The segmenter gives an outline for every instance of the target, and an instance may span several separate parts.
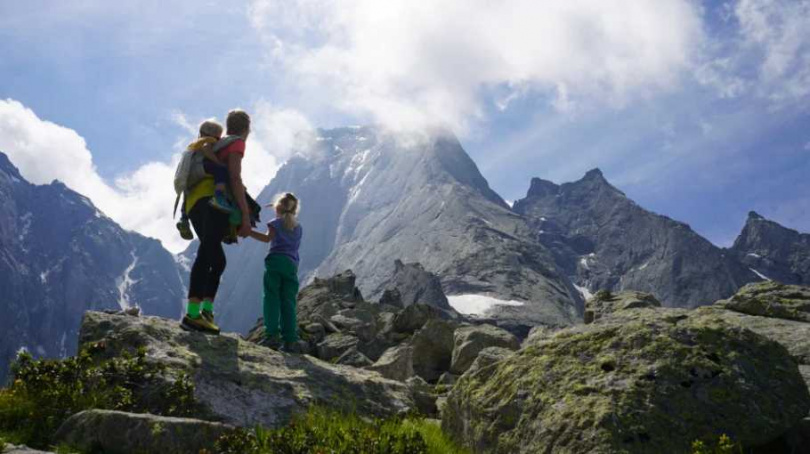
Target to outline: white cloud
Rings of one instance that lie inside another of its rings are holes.
[[[172,181],[180,153],[175,154],[168,162],[153,162],[145,164],[133,172],[117,177],[112,185],[99,176],[85,141],[76,131],[39,118],[35,113],[16,100],[0,100],[0,150],[6,153],[25,178],[36,184],[46,184],[57,178],[74,190],[90,198],[97,207],[125,228],[160,240],[171,251],[178,252],[188,245],[177,234],[171,212],[174,196]],[[260,103],[253,116],[254,132],[249,141],[243,167],[244,182],[255,196],[275,174],[279,162],[289,156],[295,143],[294,139],[309,129],[309,124],[304,117],[294,111],[275,109],[268,104]],[[186,129],[193,133],[197,128],[181,112],[172,116]]]
[[[576,0],[541,2],[530,0],[495,2],[484,0],[439,0],[430,2],[361,0],[302,0],[295,3],[281,0],[252,0],[249,17],[270,48],[269,55],[283,65],[291,81],[303,92],[335,105],[331,106],[397,128],[420,128],[427,124],[445,123],[462,132],[482,117],[490,106],[482,104],[481,94],[491,89],[507,89],[510,93],[493,103],[503,110],[516,95],[533,92],[552,94],[553,105],[562,110],[577,108],[583,99],[620,104],[634,97],[674,86],[703,37],[699,9],[689,0],[628,1],[612,0]]]
[[[706,61],[696,72],[697,81],[717,88],[721,97],[733,98],[750,93],[769,100],[774,108],[805,100],[810,94],[810,4],[807,0],[737,0],[726,5],[723,18],[726,22],[735,21],[737,36],[722,37],[712,45],[716,48],[709,50]]]

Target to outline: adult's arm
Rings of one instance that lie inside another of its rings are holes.
[[[242,214],[242,218],[240,227],[237,234],[241,237],[247,237],[250,233],[251,229],[250,222],[250,214],[246,199],[245,190],[241,176],[241,164],[243,156],[238,153],[228,153],[228,168],[230,176],[231,190],[237,204]]]

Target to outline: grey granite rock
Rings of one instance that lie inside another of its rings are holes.
[[[233,333],[214,336],[182,330],[177,322],[155,317],[135,317],[111,315],[95,312],[86,312],[82,326],[81,344],[101,343],[106,347],[96,354],[102,357],[117,356],[140,347],[146,348],[148,360],[163,365],[169,375],[188,373],[195,387],[195,396],[204,410],[200,417],[245,427],[260,424],[271,428],[285,425],[293,415],[303,412],[312,405],[384,417],[408,411],[415,405],[405,384],[382,378],[379,374],[348,366],[334,365],[306,355],[281,353],[243,340]]]
[[[599,169],[593,169],[578,181],[559,185],[540,179],[533,179],[526,197],[514,203],[515,211],[529,218],[537,240],[551,250],[559,267],[577,284],[584,294],[602,289],[614,291],[635,290],[654,294],[665,306],[694,308],[730,296],[745,283],[757,281],[758,277],[731,254],[715,246],[692,230],[688,225],[645,210],[608,182]]]
[[[787,228],[752,211],[749,215],[746,224],[730,250],[742,262],[753,271],[762,279],[774,280],[785,284],[810,285],[810,234],[803,233]]]
[[[204,449],[211,450],[219,437],[233,430],[233,427],[225,424],[186,418],[165,417],[147,414],[137,414],[105,410],[87,410],[73,415],[62,424],[55,436],[56,440],[82,452],[103,452],[109,454],[125,454],[142,452],[146,453],[159,452],[169,454],[197,453]]]
[[[450,371],[457,375],[463,374],[472,364],[482,350],[488,347],[501,347],[517,351],[520,347],[520,343],[516,337],[510,333],[500,328],[490,325],[485,324],[481,325],[463,326],[458,328],[454,333],[454,343]]]
[[[454,322],[438,319],[430,319],[421,329],[416,332],[411,340],[411,345],[413,349],[413,366],[416,374],[429,382],[434,382],[445,372],[449,371],[452,359],[453,343],[453,334],[457,326]]]
[[[598,292],[585,303],[584,319],[584,323],[587,324],[618,311],[636,308],[648,308],[661,307],[661,303],[651,294],[634,291],[625,291],[614,293],[604,290]]]
[[[387,349],[377,361],[373,365],[368,367],[367,369],[378,372],[383,376],[390,379],[401,381],[405,381],[414,376],[414,360],[413,358],[414,350],[410,345],[402,344],[397,346]]]

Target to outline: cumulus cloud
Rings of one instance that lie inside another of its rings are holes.
[[[773,106],[779,107],[806,100],[810,93],[810,33],[810,0],[739,0],[725,4],[721,16],[723,20],[734,25],[735,34],[729,37],[723,36],[710,45],[703,64],[695,71],[699,82],[716,88],[721,97],[732,98],[750,94],[770,101]]]
[[[769,95],[776,100],[792,100],[806,97],[810,92],[810,16],[810,1],[746,0],[740,0],[735,10],[746,44],[762,52],[762,57],[758,75],[770,91]]]
[[[175,168],[180,158],[179,151],[166,162],[150,162],[129,173],[119,176],[110,184],[100,176],[93,162],[92,155],[85,141],[76,131],[39,118],[33,111],[16,100],[0,100],[0,150],[6,153],[25,178],[36,184],[46,184],[58,179],[74,190],[90,198],[98,208],[125,228],[160,240],[171,251],[178,252],[188,245],[176,234],[171,209],[175,197],[172,184]],[[255,196],[274,176],[280,162],[291,154],[296,139],[311,129],[307,120],[295,111],[275,108],[267,103],[260,103],[253,116],[254,132],[249,141],[244,163],[243,180]],[[190,139],[196,132],[196,123],[179,112],[173,115],[174,120],[185,129]]]
[[[702,39],[701,16],[696,6],[688,0],[629,1],[625,0],[576,0],[541,2],[530,0],[495,2],[484,0],[439,0],[430,2],[359,0],[303,0],[295,2],[280,0],[252,0],[248,16],[269,47],[269,56],[284,67],[293,83],[306,93],[313,93],[344,111],[398,128],[419,128],[427,124],[445,123],[462,132],[475,121],[482,119],[489,108],[505,109],[513,98],[529,93],[549,94],[555,107],[566,111],[577,107],[583,99],[616,104],[677,84],[683,69],[690,66],[692,54]],[[507,92],[491,106],[482,103],[482,94],[495,89]]]

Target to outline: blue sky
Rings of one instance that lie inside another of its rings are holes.
[[[89,0],[66,2],[3,2],[0,18],[0,101],[0,150],[7,152],[26,177],[41,184],[57,177],[92,198],[105,212],[125,226],[162,239],[173,251],[180,248],[170,223],[172,159],[190,135],[189,126],[238,106],[254,112],[258,128],[252,144],[254,173],[247,182],[256,193],[288,156],[295,133],[307,128],[377,123],[396,129],[416,129],[443,123],[453,129],[496,191],[509,201],[523,196],[533,176],[560,182],[576,180],[592,167],[601,167],[608,179],[644,207],[685,222],[717,244],[730,245],[751,209],[801,231],[810,231],[810,111],[810,0],[745,0],[707,2],[685,0],[633,1],[499,2],[448,0],[428,2],[345,0],[197,2],[173,0],[120,3]]]

